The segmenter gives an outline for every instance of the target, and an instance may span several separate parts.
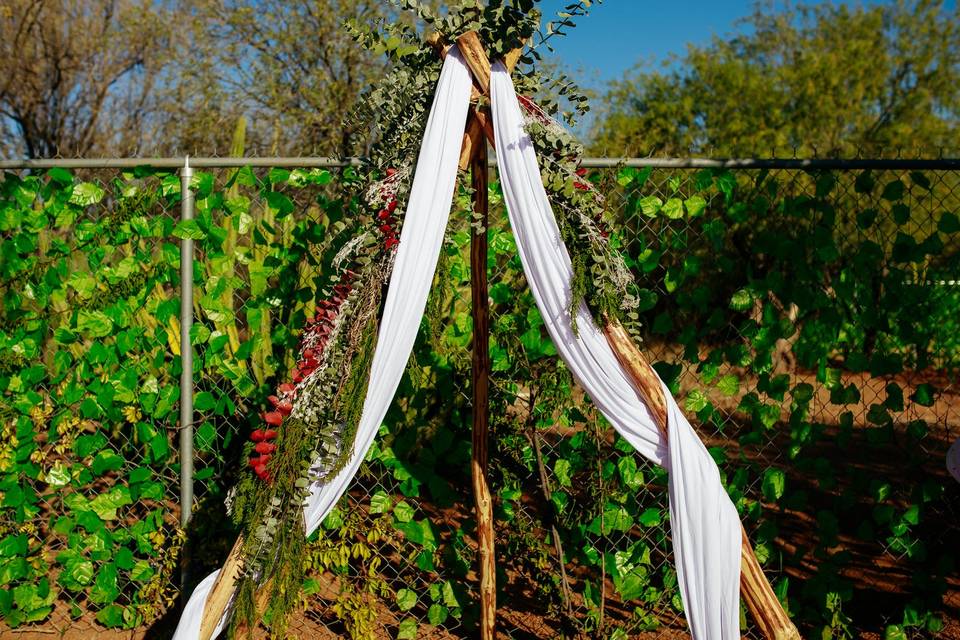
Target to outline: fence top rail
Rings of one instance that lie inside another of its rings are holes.
[[[809,159],[787,158],[644,158],[588,157],[582,159],[582,166],[588,168],[644,167],[682,169],[697,169],[712,168],[723,169],[864,170],[868,169],[887,170],[960,170],[960,158],[907,159],[903,158],[822,158]],[[149,167],[161,169],[180,169],[187,165],[196,168],[233,168],[244,167],[267,168],[340,168],[360,165],[363,159],[356,158],[306,157],[170,157],[78,158],[20,159],[0,159],[0,170],[20,170],[57,168],[74,169],[130,169],[138,167]],[[496,158],[491,156],[490,165],[496,167]]]

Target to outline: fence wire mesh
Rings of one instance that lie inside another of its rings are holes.
[[[827,637],[960,637],[960,587],[955,562],[960,492],[944,468],[945,449],[960,435],[957,392],[960,224],[957,220],[958,174],[952,170],[713,169],[597,167],[585,176],[606,198],[612,242],[618,243],[638,278],[643,347],[714,455],[767,574],[805,634]],[[0,191],[3,309],[0,346],[3,440],[0,444],[0,636],[168,637],[177,620],[180,567],[187,567],[187,589],[223,560],[236,535],[223,506],[240,467],[241,446],[270,389],[289,372],[296,338],[322,278],[332,222],[356,210],[339,196],[353,169],[198,169],[196,224],[178,224],[179,179],[174,171],[140,168],[8,173]],[[491,185],[490,243],[492,385],[490,472],[496,504],[499,633],[504,637],[687,637],[671,549],[665,472],[642,459],[607,426],[555,357],[523,278],[496,185]],[[458,193],[427,315],[396,401],[360,474],[311,547],[302,607],[290,625],[290,637],[475,638],[478,584],[470,475],[469,192]],[[179,531],[177,435],[179,362],[178,236],[196,238],[194,310],[196,497],[189,531]],[[744,612],[744,636],[758,637]]]

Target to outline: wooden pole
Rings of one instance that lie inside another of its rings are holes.
[[[757,559],[744,529],[741,524],[741,562],[740,583],[741,595],[763,637],[772,640],[800,640],[801,636],[778,600]],[[603,330],[608,342],[632,380],[638,393],[652,414],[662,434],[667,437],[667,422],[666,401],[659,378],[628,333],[618,320],[608,319]]]
[[[473,231],[471,237],[471,286],[473,330],[472,379],[472,457],[471,466],[476,515],[480,582],[480,640],[494,640],[496,620],[496,575],[492,501],[487,475],[488,460],[489,400],[488,392],[490,367],[489,350],[489,315],[487,269],[488,176],[486,143],[481,137],[481,144],[475,145],[470,164],[473,191]]]

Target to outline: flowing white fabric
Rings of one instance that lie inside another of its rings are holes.
[[[491,97],[498,166],[509,217],[526,277],[553,342],[572,373],[617,431],[644,456],[668,469],[671,524],[678,577],[688,622],[695,640],[731,640],[739,637],[739,581],[741,536],[738,513],[723,488],[717,466],[664,385],[664,393],[668,403],[668,442],[664,442],[652,417],[582,299],[577,309],[577,333],[569,313],[573,269],[541,179],[536,153],[529,138],[510,75],[502,63],[495,64],[491,80]]]
[[[471,78],[457,48],[453,46],[445,59],[424,136],[408,201],[393,271],[389,285],[368,384],[368,389],[350,460],[333,479],[311,484],[309,497],[303,507],[307,536],[315,530],[345,492],[369,449],[396,392],[415,340],[435,270],[449,214],[457,176],[459,156],[469,103]],[[174,640],[193,640],[199,636],[201,620],[207,597],[219,572],[214,572],[203,580],[194,591],[182,614]],[[213,637],[220,633],[224,624],[222,618]]]

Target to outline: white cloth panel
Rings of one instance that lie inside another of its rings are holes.
[[[345,492],[369,449],[394,396],[415,341],[435,271],[454,192],[472,82],[469,72],[457,49],[453,46],[445,59],[427,124],[408,201],[393,271],[384,305],[384,310],[369,379],[368,390],[350,461],[335,477],[326,482],[313,483],[303,511],[308,535],[315,530]],[[174,636],[174,640],[194,640],[199,636],[200,624],[206,600],[219,572],[213,572],[197,586],[186,606]],[[220,633],[224,624],[222,619],[213,637]]]
[[[578,302],[576,334],[569,312],[573,269],[541,179],[536,153],[524,126],[524,121],[510,76],[502,63],[496,63],[491,78],[491,97],[498,166],[509,217],[526,277],[553,342],[572,373],[617,431],[644,456],[669,470],[670,517],[677,572],[687,618],[694,640],[731,640],[739,637],[739,583],[741,536],[738,513],[721,485],[718,467],[664,385],[668,406],[668,443],[664,441],[652,417],[583,301]]]

